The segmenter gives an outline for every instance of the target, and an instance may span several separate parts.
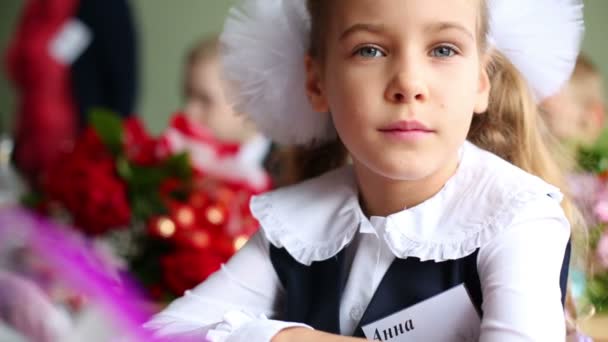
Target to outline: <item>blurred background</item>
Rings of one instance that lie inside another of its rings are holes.
[[[142,115],[152,131],[158,133],[166,126],[169,115],[179,107],[181,99],[181,71],[186,52],[197,40],[221,30],[224,18],[233,0],[181,0],[177,3],[170,3],[160,0],[135,0],[130,2],[137,25],[137,30],[141,52],[138,67],[141,71],[140,92],[135,111]],[[5,51],[8,45],[23,6],[25,0],[3,0],[0,4],[0,50]],[[12,121],[11,114],[15,109],[15,93],[6,76],[5,67],[0,74],[0,119],[2,130],[8,129]],[[596,1],[599,5],[603,5],[602,1]]]

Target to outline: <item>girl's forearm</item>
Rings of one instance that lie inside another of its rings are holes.
[[[310,341],[327,342],[359,342],[366,341],[365,339],[359,338],[340,336],[305,328],[288,328],[278,333],[272,340],[272,342],[306,342]]]

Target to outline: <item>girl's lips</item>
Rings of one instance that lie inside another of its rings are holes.
[[[417,121],[399,121],[397,122],[382,128],[378,130],[384,134],[392,138],[405,141],[416,141],[422,139],[431,135],[435,131],[429,128],[423,124]]]
[[[381,132],[400,131],[415,131],[430,132],[434,132],[423,124],[417,121],[399,121],[384,127],[380,129]]]

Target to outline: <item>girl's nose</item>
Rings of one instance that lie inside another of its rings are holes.
[[[426,102],[428,99],[428,89],[420,71],[412,62],[403,62],[399,69],[395,73],[387,88],[386,95],[387,101],[395,103],[403,103]]]

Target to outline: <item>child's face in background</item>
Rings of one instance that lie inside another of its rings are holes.
[[[543,101],[541,105],[542,113],[549,128],[552,134],[561,141],[566,143],[581,144],[591,144],[598,138],[603,128],[605,115],[603,106],[600,100],[584,104],[576,95],[576,90],[571,84],[567,84],[560,92]],[[596,89],[586,89],[582,91],[587,91],[591,92]],[[596,98],[600,99],[603,94],[597,94]]]
[[[339,136],[351,154],[356,166],[393,180],[420,180],[428,178],[447,167],[454,169],[458,162],[457,151],[466,138],[474,112],[481,113],[487,109],[489,84],[478,48],[477,35],[480,5],[478,0],[335,0],[332,10],[324,60],[310,63],[308,90],[315,84],[315,69],[318,73],[318,94],[309,94],[316,111],[330,111]],[[415,128],[415,122],[424,126],[425,132],[401,131]]]
[[[255,134],[255,130],[252,124],[246,120],[244,115],[240,115],[235,112],[229,102],[225,92],[227,87],[224,80],[221,80],[219,60],[216,58],[210,58],[197,61],[188,67],[186,77],[186,101],[184,110],[186,115],[191,119],[205,126],[211,130],[218,139],[229,142],[243,142]]]

